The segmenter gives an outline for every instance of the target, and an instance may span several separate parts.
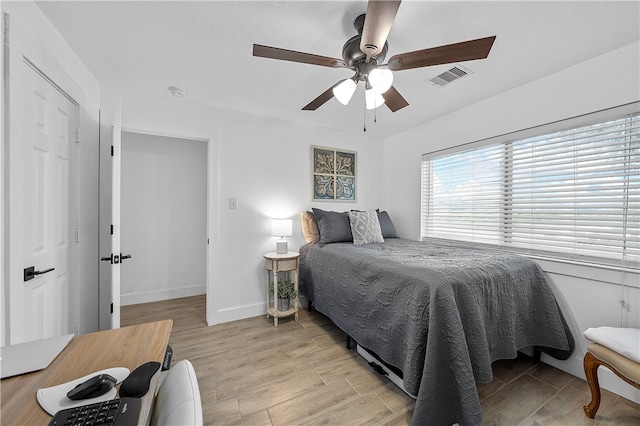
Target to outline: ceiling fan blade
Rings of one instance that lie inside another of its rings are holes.
[[[366,61],[368,63],[371,57],[379,54],[383,49],[401,1],[391,1],[369,0],[360,44],[360,50],[367,56]]]
[[[346,65],[342,59],[333,58],[312,54],[273,47],[255,44],[253,46],[253,56],[275,59],[323,66],[337,68],[345,67]]]
[[[389,59],[388,65],[390,69],[396,71],[464,61],[479,59],[483,59],[487,57],[497,36],[483,38],[431,48],[410,52],[395,55]]]
[[[312,101],[304,107],[303,106],[302,110],[307,110],[311,111],[315,110],[334,97],[333,88],[338,85],[341,81],[332,86]]]
[[[405,98],[396,90],[394,86],[391,86],[386,92],[382,94],[383,97],[388,108],[393,112],[395,112],[409,105]]]

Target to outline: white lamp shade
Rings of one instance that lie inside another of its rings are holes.
[[[386,68],[374,68],[368,75],[367,79],[371,86],[374,90],[381,94],[386,92],[391,86],[393,82],[393,72]]]
[[[292,236],[292,219],[272,219],[272,235],[274,236],[283,237],[288,236]]]
[[[373,89],[366,89],[365,92],[365,99],[366,109],[371,110],[379,107],[385,103],[385,101],[381,94],[377,92]]]
[[[346,79],[332,89],[335,98],[344,105],[348,104],[356,89],[356,83],[351,79]]]

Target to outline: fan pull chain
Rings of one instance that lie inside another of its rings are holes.
[[[363,131],[366,132],[366,99],[363,108]]]

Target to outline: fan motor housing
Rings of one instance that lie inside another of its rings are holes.
[[[357,17],[354,21],[354,27],[358,33],[358,34],[352,37],[343,45],[342,56],[347,66],[357,68],[358,63],[366,61],[366,56],[360,49],[361,40],[365,17],[365,13]],[[371,57],[371,61],[375,60],[376,64],[383,62],[388,50],[388,44],[386,41],[381,51],[378,55]]]
[[[354,66],[358,60],[362,59],[366,59],[366,55],[360,50],[361,35],[356,35],[351,38],[344,44],[342,52],[342,56],[347,66]],[[379,63],[381,63],[384,59],[388,50],[388,44],[386,41],[381,52],[377,55],[371,57]]]

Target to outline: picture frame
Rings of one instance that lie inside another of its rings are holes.
[[[321,201],[356,202],[357,158],[357,152],[334,148],[311,145],[311,163],[312,171],[311,175],[312,191],[312,201]]]

